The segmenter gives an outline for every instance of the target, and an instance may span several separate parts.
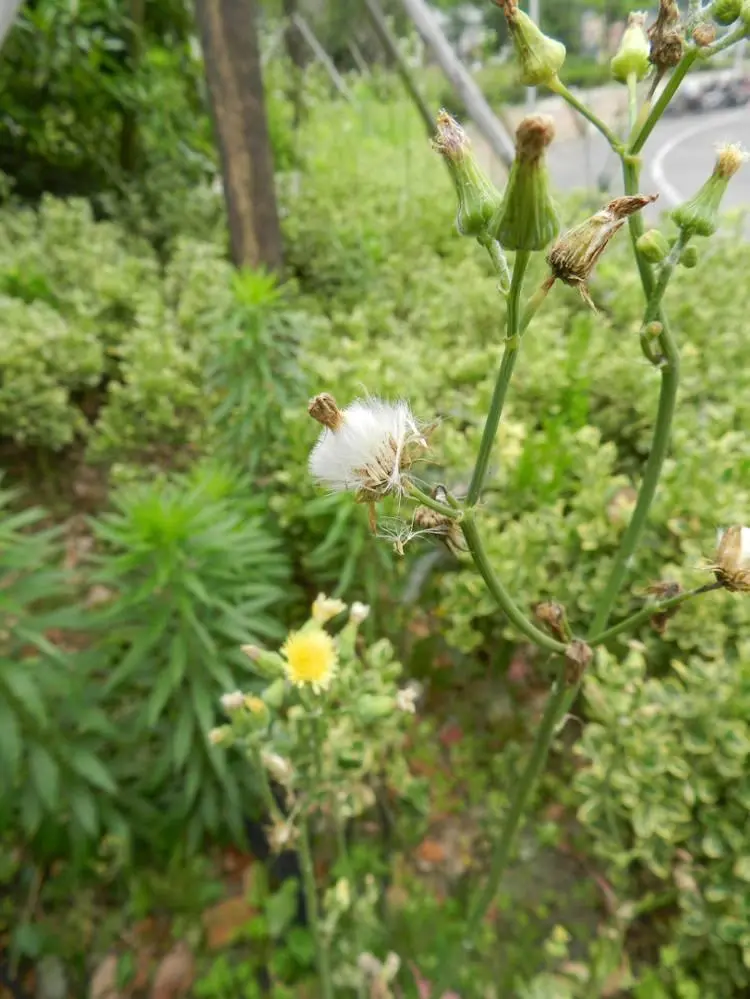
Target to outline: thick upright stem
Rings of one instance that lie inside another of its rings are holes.
[[[466,500],[468,508],[475,505],[479,498],[487,472],[490,458],[506,397],[520,346],[520,300],[524,277],[530,256],[529,251],[518,251],[516,255],[507,302],[507,331],[504,354],[492,398]]]
[[[328,945],[321,931],[316,884],[310,842],[307,816],[303,815],[300,821],[299,853],[308,920],[313,936],[315,947],[317,968],[322,999],[333,999],[334,993],[332,983]]]
[[[698,48],[692,47],[686,52],[653,106],[646,120],[636,136],[632,140],[627,151],[633,155],[637,155],[643,147],[655,126],[662,116],[666,108],[698,55]]]
[[[658,318],[663,328],[659,340],[663,356],[661,367],[661,388],[651,447],[634,511],[614,560],[606,586],[600,597],[590,633],[596,635],[605,628],[615,602],[626,577],[630,561],[641,537],[656,491],[668,448],[679,383],[679,351],[671,333],[667,319],[661,307],[661,299],[667,283],[655,285],[653,274],[648,264],[637,251],[635,244],[643,229],[643,223],[638,214],[631,217],[630,231],[647,303],[645,314],[649,319]],[[624,163],[625,192],[629,195],[637,193],[639,180],[637,167],[631,160]]]

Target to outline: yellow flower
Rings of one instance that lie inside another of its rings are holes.
[[[333,640],[329,634],[321,629],[316,628],[307,631],[291,633],[281,650],[286,659],[286,674],[291,683],[297,686],[310,685],[316,693],[329,686],[336,666],[336,653]]]

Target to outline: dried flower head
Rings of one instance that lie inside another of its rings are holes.
[[[654,596],[660,601],[667,601],[683,593],[682,585],[674,581],[658,581],[649,585],[646,590],[648,594]],[[681,606],[677,606],[668,609],[655,611],[650,620],[652,626],[660,635],[664,634],[668,620],[677,613]]]
[[[491,232],[503,247],[513,250],[537,251],[545,248],[559,231],[559,216],[549,189],[549,178],[545,160],[545,152],[555,135],[553,119],[547,115],[540,114],[524,117],[516,130],[516,154],[510,173],[502,205],[491,223]]]
[[[717,155],[712,173],[699,190],[692,198],[675,208],[671,214],[673,220],[686,236],[710,236],[717,230],[719,223],[719,214],[721,203],[730,180],[747,159],[747,154],[739,144],[727,144],[717,147]]]
[[[245,700],[245,696],[240,690],[235,691],[223,694],[220,699],[221,708],[228,714],[232,714],[240,710],[244,707]]]
[[[610,202],[594,215],[561,235],[550,250],[546,258],[552,272],[548,284],[558,279],[571,286],[577,287],[584,301],[595,310],[588,288],[588,280],[598,260],[613,237],[625,223],[627,217],[640,210],[646,205],[656,200],[659,195],[637,195],[617,198]]]
[[[568,685],[576,685],[581,679],[591,661],[593,656],[593,652],[590,646],[585,642],[575,638],[567,647],[565,651],[565,678]]]
[[[370,612],[370,606],[360,602],[356,601],[351,605],[349,618],[352,623],[356,624],[360,624],[366,620]]]
[[[328,688],[335,672],[337,661],[335,645],[331,636],[320,628],[312,628],[308,630],[290,633],[281,650],[286,659],[286,674],[291,683],[299,687],[310,686],[315,693]]]
[[[426,533],[438,537],[445,545],[451,553],[455,555],[466,550],[462,533],[455,519],[451,518],[425,506],[420,506],[415,509],[412,520],[413,528],[416,533]]]
[[[342,600],[327,597],[324,593],[319,593],[312,606],[312,617],[318,624],[324,624],[346,610],[346,605]]]
[[[309,460],[310,473],[317,482],[335,491],[353,491],[359,501],[373,502],[390,493],[402,494],[404,490],[403,473],[410,468],[416,457],[427,449],[427,440],[406,402],[389,403],[376,399],[357,400],[340,411],[331,395],[316,396],[308,410],[325,428],[314,447]],[[326,404],[316,404],[322,397]]]
[[[571,635],[565,609],[559,602],[545,601],[537,604],[534,608],[534,612],[536,619],[548,629],[552,635],[562,641],[570,641]]]
[[[396,696],[396,706],[401,711],[412,714],[416,713],[416,703],[421,693],[421,686],[415,682],[411,682],[404,687],[398,690]]]
[[[261,759],[263,764],[273,779],[283,786],[288,786],[292,781],[294,777],[294,769],[289,760],[274,752],[263,750],[261,754]]]
[[[679,7],[676,0],[660,0],[660,4],[657,19],[648,31],[648,35],[650,42],[650,60],[657,70],[657,79],[661,78],[666,71],[677,65],[682,57],[684,46],[684,32],[681,24]]]
[[[565,60],[566,50],[562,43],[544,34],[530,17],[518,8],[518,0],[494,0],[503,9],[514,49],[520,64],[520,82],[527,86],[553,85]]]
[[[478,165],[472,152],[470,140],[462,127],[444,108],[438,114],[436,124],[436,135],[433,141],[433,148],[444,158],[453,179],[458,200],[456,226],[460,234],[479,238],[486,236],[490,221],[502,202],[502,195]]]
[[[266,830],[266,834],[270,849],[274,853],[280,853],[285,850],[292,848],[297,838],[297,832],[293,825],[289,822],[279,821]]]
[[[696,26],[692,33],[692,38],[698,48],[704,48],[710,45],[716,40],[717,32],[714,25],[707,23],[703,23]]]
[[[750,592],[750,527],[738,525],[733,525],[721,533],[714,561],[710,566],[718,581],[728,590],[734,592]]]
[[[610,64],[613,75],[618,81],[625,83],[631,75],[638,81],[643,80],[651,69],[649,41],[645,31],[646,14],[641,12],[634,12],[629,15],[627,25],[617,51]]]

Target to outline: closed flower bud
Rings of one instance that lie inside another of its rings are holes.
[[[542,250],[552,241],[559,230],[559,216],[549,191],[549,179],[544,153],[554,137],[554,121],[547,115],[534,115],[523,118],[516,132],[516,155],[510,173],[502,205],[492,223],[492,232],[503,247],[513,250],[533,251]]]
[[[432,147],[443,156],[455,184],[458,203],[455,226],[460,234],[477,238],[486,236],[490,221],[502,202],[502,196],[491,181],[476,163],[468,136],[458,122],[446,110],[441,110],[437,118],[437,132]]]
[[[726,145],[719,148],[713,172],[694,197],[676,208],[672,213],[671,217],[685,236],[710,236],[718,229],[720,205],[729,181],[746,159],[746,155],[738,145]]]
[[[603,209],[582,223],[562,234],[552,247],[546,258],[552,272],[548,284],[558,279],[571,286],[577,287],[583,299],[591,308],[595,308],[588,290],[588,280],[599,258],[613,237],[625,223],[628,217],[656,199],[658,195],[636,195],[617,198],[605,205]]]
[[[241,651],[251,659],[254,665],[254,671],[260,675],[265,677],[272,678],[278,676],[283,673],[284,667],[284,659],[277,653],[264,650],[255,645],[249,644],[241,647]]]
[[[287,690],[287,685],[284,677],[279,677],[266,687],[261,696],[263,701],[272,709],[279,710],[283,705]]]
[[[371,722],[386,717],[394,712],[395,706],[394,698],[384,695],[373,695],[365,694],[360,698],[357,706],[359,715],[364,722]]]
[[[750,592],[750,527],[734,525],[727,529],[721,534],[714,562],[710,566],[719,582],[728,590],[735,592]]]
[[[682,252],[679,262],[681,265],[688,269],[692,269],[697,266],[699,259],[699,255],[697,247],[693,246],[687,246]]]
[[[365,621],[369,615],[370,611],[370,607],[362,602],[355,601],[351,606],[349,620],[353,623],[358,625]]]
[[[679,7],[676,0],[660,0],[659,12],[656,20],[649,30],[648,35],[650,42],[650,61],[655,67],[660,78],[669,69],[674,67],[681,60],[684,48],[684,35],[681,23]]]
[[[534,611],[536,619],[541,623],[557,638],[566,642],[570,640],[571,634],[564,607],[558,603],[550,601],[544,601],[535,606]]]
[[[646,77],[650,69],[650,45],[644,27],[646,14],[636,12],[629,15],[627,27],[624,32],[617,52],[611,61],[611,69],[614,77],[619,81],[625,83],[631,75],[639,81]]]
[[[724,26],[728,26],[739,18],[742,6],[742,0],[715,0],[711,9],[711,15],[716,22]]]
[[[220,699],[221,706],[225,713],[231,715],[243,709],[245,700],[245,696],[239,689],[232,692],[223,694]]]
[[[264,725],[268,722],[269,716],[269,711],[266,703],[262,698],[255,696],[249,695],[244,697],[244,707],[253,719],[254,724],[259,725]]]
[[[231,726],[224,725],[210,730],[208,734],[208,740],[211,745],[216,746],[229,746],[233,742],[234,736]]]
[[[516,55],[520,64],[520,82],[527,86],[549,85],[555,82],[565,60],[566,50],[562,43],[545,35],[528,15],[518,9],[517,0],[494,0],[503,9]]]
[[[570,686],[574,686],[580,682],[593,657],[593,652],[590,646],[582,640],[574,639],[567,647],[565,651],[565,681]]]
[[[645,259],[652,263],[658,263],[665,259],[669,253],[670,246],[668,240],[659,230],[651,229],[642,234],[638,239],[636,245],[638,250]]]

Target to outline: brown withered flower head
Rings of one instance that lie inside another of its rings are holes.
[[[420,506],[414,511],[413,520],[413,525],[416,532],[422,532],[436,536],[441,540],[452,554],[456,555],[466,550],[463,540],[463,536],[455,520],[425,506]]]
[[[593,651],[587,643],[579,639],[575,639],[568,644],[565,651],[565,681],[568,686],[575,686],[580,682],[593,657]]]
[[[539,603],[533,608],[536,619],[549,630],[552,635],[562,641],[570,641],[571,635],[565,609],[561,604],[551,601],[544,601]]]
[[[613,237],[625,223],[628,217],[657,199],[658,195],[640,195],[615,198],[593,216],[562,234],[550,249],[546,258],[552,272],[546,283],[549,288],[556,279],[578,289],[584,301],[596,311],[588,290],[588,280],[598,260]]]
[[[732,525],[721,533],[714,560],[709,566],[719,583],[726,589],[732,592],[750,592],[750,528],[740,525]]]
[[[684,46],[684,33],[680,18],[679,8],[676,0],[660,0],[659,11],[656,20],[649,30],[648,35],[650,42],[650,60],[657,70],[656,81],[660,79],[666,71],[677,65],[682,57]]]

